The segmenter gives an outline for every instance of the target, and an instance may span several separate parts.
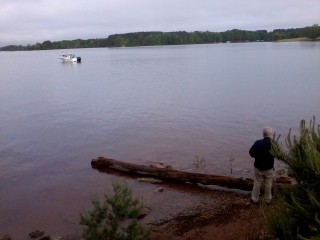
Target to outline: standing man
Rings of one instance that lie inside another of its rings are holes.
[[[273,133],[272,127],[264,127],[263,130],[263,139],[257,140],[250,149],[249,152],[250,156],[255,159],[254,164],[254,184],[251,196],[251,200],[255,203],[259,203],[260,188],[262,183],[266,184],[265,185],[264,195],[264,199],[266,203],[270,203],[272,198],[272,194],[271,192],[273,179],[274,163],[274,156],[270,153],[272,142],[271,138]]]

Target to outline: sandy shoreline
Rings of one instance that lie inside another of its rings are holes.
[[[176,240],[190,240],[195,239],[208,240],[212,239],[219,240],[228,240],[245,239],[249,232],[253,232],[258,233],[266,239],[274,239],[268,231],[259,205],[251,203],[250,199],[248,194],[244,194],[219,190],[209,190],[205,195],[199,204],[187,209],[172,217],[156,223],[152,223],[153,229],[151,240],[165,240],[169,239]]]

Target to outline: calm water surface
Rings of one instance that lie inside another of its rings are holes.
[[[252,160],[247,153],[254,140],[261,137],[261,128],[266,125],[272,126],[278,134],[286,135],[290,127],[296,132],[301,119],[311,120],[313,115],[319,118],[320,100],[320,42],[307,42],[303,43],[264,43],[228,44],[102,49],[78,49],[75,53],[82,57],[82,64],[62,64],[58,58],[60,51],[0,52],[0,236],[6,233],[21,239],[28,232],[39,228],[54,233],[79,231],[79,213],[91,207],[90,201],[94,195],[101,195],[111,187],[110,182],[117,177],[99,173],[90,166],[91,159],[102,155],[124,161],[142,164],[162,162],[181,170],[193,171],[193,161],[196,155],[205,158],[206,167],[204,171],[214,174],[230,175],[230,167],[236,176],[251,176]],[[180,206],[186,206],[198,198],[194,195],[169,189],[165,194],[154,194],[156,186],[129,180],[134,192],[144,197],[145,201],[155,210],[164,214],[178,211],[179,207],[169,204],[177,200],[186,199]],[[162,217],[150,214],[149,219]],[[230,166],[230,158],[235,159]]]

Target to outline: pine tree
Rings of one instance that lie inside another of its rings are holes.
[[[284,239],[320,239],[320,127],[315,125],[315,116],[310,124],[307,128],[304,120],[301,121],[300,126],[300,137],[292,136],[291,129],[286,139],[286,150],[284,150],[279,143],[279,138],[274,142],[272,150],[273,155],[288,165],[291,176],[296,180],[297,184],[281,192],[281,199],[283,199],[285,209],[283,212],[290,216],[285,216],[290,219],[292,229],[290,237],[284,235]]]
[[[138,218],[143,212],[144,207],[141,201],[132,197],[132,192],[126,183],[117,181],[113,183],[114,195],[110,196],[105,193],[105,199],[102,203],[96,198],[92,200],[93,208],[91,211],[84,214],[80,214],[80,224],[86,226],[83,232],[83,237],[87,240],[147,240],[150,236],[151,230],[138,222]]]

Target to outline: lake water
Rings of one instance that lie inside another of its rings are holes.
[[[196,156],[205,159],[206,166],[202,171],[214,174],[230,175],[232,170],[234,176],[251,176],[253,160],[248,156],[248,150],[256,139],[261,138],[261,129],[268,124],[279,134],[285,137],[290,127],[296,133],[301,119],[311,120],[313,115],[319,118],[320,100],[320,42],[295,42],[291,43],[254,43],[122,48],[78,49],[74,52],[83,59],[81,64],[63,64],[57,59],[62,50],[19,52],[0,52],[0,236],[7,233],[20,239],[32,230],[43,229],[53,233],[79,231],[79,213],[90,208],[92,196],[100,196],[111,187],[111,181],[116,178],[92,169],[90,163],[92,158],[104,156],[128,162],[143,164],[158,162],[171,165],[180,170],[195,171],[193,164]],[[180,209],[169,204],[178,200],[184,206],[198,199],[185,193],[168,189],[165,194],[154,194],[155,185],[128,180],[135,193],[142,195],[148,204],[166,214]]]

